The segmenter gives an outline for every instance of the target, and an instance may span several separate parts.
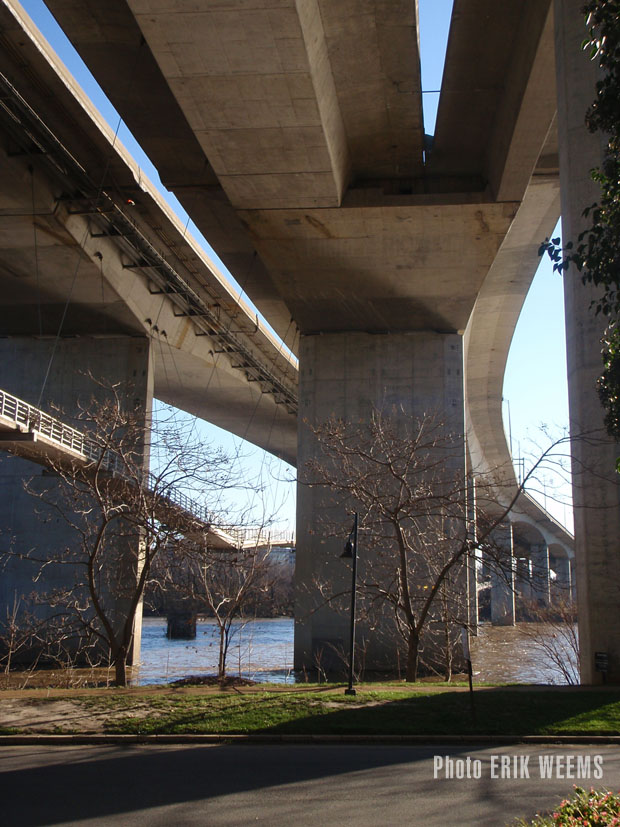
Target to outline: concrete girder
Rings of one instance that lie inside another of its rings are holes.
[[[417,3],[412,0],[378,0],[361,3],[357,0],[342,0],[336,4],[330,0],[319,0],[318,4],[339,106],[345,130],[351,170],[350,181],[399,177],[417,177],[423,173],[423,128],[417,11]],[[297,3],[300,11],[304,4]]]
[[[333,206],[340,202],[350,178],[374,178],[421,173],[423,141],[416,6],[412,0],[362,2],[346,0],[337,4],[312,0],[305,2],[255,3],[248,7],[199,7],[181,0],[164,4],[129,0],[129,4],[153,54],[235,207]]]
[[[500,4],[492,0],[455,0],[453,11],[438,113],[436,133],[429,159],[429,170],[436,175],[477,175],[483,189],[488,183],[496,200],[521,200],[539,158],[541,147],[553,122],[556,107],[553,62],[553,20],[550,0],[506,0]]]
[[[266,198],[270,207],[289,206],[291,196],[305,206],[334,206],[340,202],[348,169],[346,142],[317,2],[303,3],[298,14],[293,0],[282,0],[275,9],[271,3],[256,3],[249,7],[201,7],[181,1],[154,5],[145,0],[129,1],[129,5],[169,85],[233,206],[253,207]],[[315,97],[314,84],[322,88],[321,104]]]
[[[5,6],[0,8],[0,37],[9,45],[0,58],[7,106],[13,106],[15,120],[7,120],[9,153],[0,153],[2,180],[0,200],[0,277],[5,288],[1,322],[4,335],[56,335],[64,314],[63,335],[160,335],[160,344],[154,352],[158,396],[260,444],[291,462],[295,456],[295,417],[278,404],[261,377],[260,364],[281,378],[283,392],[296,399],[296,366],[269,332],[265,330],[212,264],[207,263],[197,247],[61,65],[52,70],[54,59],[43,41],[29,39]],[[161,293],[161,272],[140,265],[145,251],[174,272],[186,287],[180,305],[172,295]],[[200,298],[219,320],[219,326],[205,326],[202,318],[184,311],[190,294]],[[31,119],[21,136],[39,134],[37,153],[13,130],[20,118]],[[241,344],[243,359],[237,358],[236,343]],[[248,399],[255,415],[246,415]],[[27,109],[30,101],[39,114]]]
[[[551,233],[559,216],[560,204],[559,182],[556,177],[534,175],[530,182],[521,205],[480,288],[465,334],[465,377],[469,451],[474,472],[485,473],[502,469],[502,476],[517,486],[504,432],[502,412],[502,392],[506,362],[515,328],[530,285],[540,260],[537,252],[540,241]]]
[[[552,164],[557,175],[557,132],[555,126],[556,96],[553,47],[553,12],[551,2],[527,3],[520,21],[517,43],[500,105],[490,137],[487,165],[490,188],[498,201],[521,200],[542,156],[547,175]],[[532,36],[533,32],[541,32],[538,41]],[[541,152],[541,146],[546,143],[545,149]]]
[[[148,42],[148,63],[151,80],[161,88],[167,108],[172,89],[197,135],[206,134],[205,159],[209,158],[208,143],[214,128],[228,139],[218,150],[220,183],[237,188],[254,183],[258,188],[248,190],[249,203],[229,192],[233,206],[282,207],[273,196],[283,188],[273,189],[268,179],[289,175],[307,175],[307,154],[297,163],[285,152],[279,152],[272,175],[252,179],[254,166],[269,161],[259,139],[262,130],[275,130],[269,140],[280,141],[283,129],[275,117],[279,95],[277,83],[259,94],[266,72],[276,79],[288,68],[289,72],[296,66],[295,75],[311,74],[318,61],[316,44],[327,43],[327,55],[321,51],[321,60],[329,60],[332,80],[319,83],[313,76],[313,97],[303,98],[308,106],[296,109],[288,82],[282,93],[283,123],[297,130],[303,123],[310,129],[321,123],[325,139],[322,150],[325,158],[331,151],[333,180],[347,180],[346,163],[333,160],[343,154],[332,147],[339,131],[334,124],[338,117],[344,122],[351,169],[351,184],[341,203],[354,224],[354,206],[411,207],[407,193],[420,193],[420,204],[433,205],[432,193],[444,193],[443,203],[458,205],[464,201],[453,193],[478,193],[478,201],[489,201],[489,194],[483,195],[490,172],[473,162],[464,178],[460,169],[452,178],[442,169],[413,169],[398,158],[407,129],[410,137],[407,154],[416,158],[421,131],[416,119],[419,109],[416,22],[411,3],[319,4],[322,22],[305,20],[316,4],[296,4],[305,10],[301,21],[289,0],[280,3],[281,21],[260,3],[243,10],[200,9],[178,1],[154,5],[146,0],[136,0],[130,4]],[[496,26],[508,13],[519,36],[499,39],[499,43],[477,52],[466,68],[460,60],[472,38],[472,28],[455,29],[450,42],[447,75],[452,71],[461,85],[463,101],[478,93],[477,79],[486,72],[500,73],[497,88],[505,81],[502,73],[512,72],[504,110],[519,102],[519,115],[505,115],[491,189],[504,200],[514,190],[519,200],[538,159],[554,116],[552,75],[544,77],[548,59],[548,0],[543,4],[529,2],[520,28],[522,3],[501,4],[477,3],[487,10],[477,25],[486,43],[492,42],[485,15],[493,13]],[[113,0],[112,25],[104,25],[106,15],[92,3],[78,4],[73,0],[50,0],[50,6],[85,60],[89,63],[148,151],[150,142],[158,150],[153,134],[161,117],[157,105],[152,105],[149,118],[137,113],[128,100],[121,74],[115,74],[115,56],[119,51],[122,66],[128,64],[123,52],[124,35],[114,22],[119,13],[135,37],[138,28],[125,3]],[[278,293],[282,286],[279,276],[292,252],[302,256],[303,244],[285,249],[285,259],[274,262],[276,254],[256,231],[259,223],[253,210],[249,241],[262,255],[248,282],[248,291],[279,332],[283,332],[279,307],[286,306],[287,294]],[[218,241],[218,232],[203,209],[205,197],[194,189],[193,202],[182,186],[177,193],[228,266],[247,266],[247,251],[235,242],[224,257]],[[323,209],[315,209],[306,199],[303,179],[286,189],[287,207],[304,207],[311,223],[324,227]],[[461,159],[480,151],[464,139],[464,130],[473,118],[471,111],[448,130],[459,143],[458,154]],[[386,173],[385,148],[374,150],[379,167],[370,170],[367,161],[357,159],[368,156],[369,150],[354,147],[383,146],[386,135],[391,135],[394,172]],[[391,51],[399,56],[400,70],[390,58],[380,72],[375,66],[388,32],[395,37]],[[213,54],[202,54],[192,43],[207,21],[209,39],[219,35]],[[352,102],[365,88],[374,89],[378,82],[377,71],[385,85],[377,95],[364,95],[364,108],[353,107]],[[247,133],[246,150],[254,153],[241,168],[235,141],[242,138]],[[430,325],[436,329],[455,330],[464,328],[465,322],[445,324],[433,315]],[[291,53],[281,53],[281,39],[288,30],[296,47]],[[300,49],[310,26],[315,26],[313,48]],[[211,78],[198,97],[191,95],[191,84]],[[399,87],[398,107],[394,110],[388,79]],[[347,323],[350,328],[369,329],[359,314]],[[256,30],[258,42],[242,51],[240,45],[248,43],[248,32]],[[314,99],[313,122],[300,120]],[[356,38],[362,43],[372,43],[371,51],[353,48]],[[390,122],[383,123],[379,110],[391,110]],[[492,113],[499,107],[497,95],[489,97]],[[339,115],[319,116],[322,108],[334,113],[338,103]],[[107,64],[103,59],[105,37],[110,50]],[[363,54],[365,62],[363,72],[355,68]],[[322,329],[314,321],[307,324],[306,330]],[[162,68],[158,75],[152,69],[156,59]],[[232,82],[236,95],[224,94]],[[527,150],[516,149],[516,143],[527,143]],[[393,305],[398,307],[402,297],[395,294]],[[291,310],[293,317],[301,310],[297,303]],[[378,274],[383,269],[378,261],[373,262]],[[337,191],[332,206],[341,202]],[[396,111],[403,122],[396,127]],[[351,245],[358,244],[358,237],[351,236]],[[255,74],[253,92],[249,73]],[[541,125],[541,112],[546,116],[545,125]],[[418,327],[415,318],[409,328]],[[400,137],[392,130],[401,129]]]
[[[97,0],[50,0],[47,5],[66,31],[67,35],[129,127],[157,168],[163,184],[175,193],[222,261],[244,286],[248,294],[289,348],[296,347],[296,329],[290,325],[290,315],[271,283],[270,276],[256,255],[250,239],[225,194],[197,139],[166,82],[125,0],[107,0],[103,5]],[[3,18],[2,29],[11,31],[11,47],[22,52],[26,49],[31,60],[29,44],[21,38],[21,28]],[[153,112],[158,112],[158,118],[151,117]]]

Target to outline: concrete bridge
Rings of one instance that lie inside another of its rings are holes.
[[[2,278],[11,284],[3,384],[25,398],[25,376],[36,393],[53,387],[61,405],[76,399],[76,385],[60,390],[68,360],[96,358],[104,342],[108,369],[143,375],[143,397],[148,401],[154,373],[158,396],[250,439],[302,467],[317,449],[309,425],[334,415],[352,419],[397,403],[407,414],[440,409],[453,427],[468,432],[471,466],[482,471],[502,469],[503,483],[513,474],[501,423],[501,386],[510,339],[537,262],[537,246],[558,220],[561,190],[566,237],[574,237],[582,206],[593,201],[587,174],[599,151],[581,124],[592,93],[594,70],[579,51],[582,23],[577,2],[455,2],[437,125],[432,147],[423,130],[415,3],[279,2],[275,9],[258,1],[242,8],[170,2],[48,0],[49,7],[182,204],[271,325],[300,358],[299,435],[295,443],[294,365],[241,304],[241,311],[215,269],[204,265],[184,233],[85,102],[74,97],[71,80],[51,74],[44,48],[26,36],[16,3],[5,0],[1,10],[7,129],[5,235]],[[608,651],[612,680],[620,677],[619,603],[609,589],[615,578],[618,508],[618,488],[583,470],[577,481],[577,571],[585,681],[596,680],[593,651]],[[589,298],[577,279],[568,278],[567,309],[572,422],[576,433],[601,426],[592,383],[598,367],[598,322],[588,315]],[[319,503],[313,490],[299,487],[297,565],[300,582],[309,582],[318,557],[337,556],[335,546],[313,547]],[[345,634],[342,620],[318,616],[298,627],[297,663],[310,659],[314,639]],[[614,448],[605,445],[578,456],[584,466],[609,467]],[[4,381],[10,357],[19,368],[12,388]],[[249,422],[242,407],[253,392],[256,408]]]

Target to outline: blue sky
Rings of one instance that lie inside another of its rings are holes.
[[[514,335],[506,368],[504,387],[504,422],[507,435],[511,432],[513,459],[535,455],[546,443],[540,432],[542,426],[555,438],[561,436],[568,423],[568,407],[563,289],[562,278],[553,271],[551,262],[546,256],[541,262],[528,294]],[[420,43],[425,131],[433,135],[442,76],[449,22],[453,4],[452,0],[419,0]],[[555,504],[553,497],[554,482],[550,477],[548,487],[541,497],[534,493],[555,517],[572,527],[572,514],[564,504]],[[555,495],[564,502],[570,493],[565,489]],[[553,235],[559,235],[561,230],[557,226]]]
[[[539,442],[541,422],[559,433],[568,423],[563,297],[561,277],[554,273],[548,260],[543,260],[528,295],[513,341],[508,362],[504,387],[504,414],[506,426],[509,406],[514,457],[527,454],[532,442]],[[173,207],[186,220],[186,215],[174,197],[161,186],[157,173],[64,36],[41,0],[22,0],[22,4],[113,129],[118,129],[119,138]],[[257,448],[207,423],[198,422],[205,439],[221,445],[237,456],[250,475],[262,475],[268,493],[264,511],[277,514],[280,527],[294,526],[295,497],[293,469]],[[420,39],[425,132],[433,134],[444,60],[452,0],[419,0]],[[545,505],[561,520],[570,522],[570,515],[565,507],[555,507],[550,497]],[[190,221],[190,232],[203,243],[211,256],[217,259],[207,242]],[[264,506],[256,500],[257,513]]]

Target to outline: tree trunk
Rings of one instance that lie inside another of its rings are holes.
[[[405,679],[408,682],[416,682],[417,680],[418,657],[419,641],[419,635],[415,630],[411,629],[409,634],[407,658],[406,674]]]
[[[452,646],[450,635],[450,627],[448,621],[444,621],[446,654],[446,669],[444,678],[446,682],[451,682],[453,657]]]
[[[127,650],[121,647],[113,659],[113,663],[115,670],[114,686],[127,687]]]
[[[223,626],[220,629],[219,663],[218,664],[218,678],[224,678],[226,674],[226,632]]]

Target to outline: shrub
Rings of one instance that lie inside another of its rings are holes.
[[[606,827],[620,827],[620,794],[613,793],[608,791],[596,791],[592,789],[588,792],[582,788],[575,786],[573,795],[569,798],[564,800],[550,815],[544,816],[537,815],[533,821],[529,822],[521,820],[515,823],[515,827],[581,827],[593,825],[606,825]]]

